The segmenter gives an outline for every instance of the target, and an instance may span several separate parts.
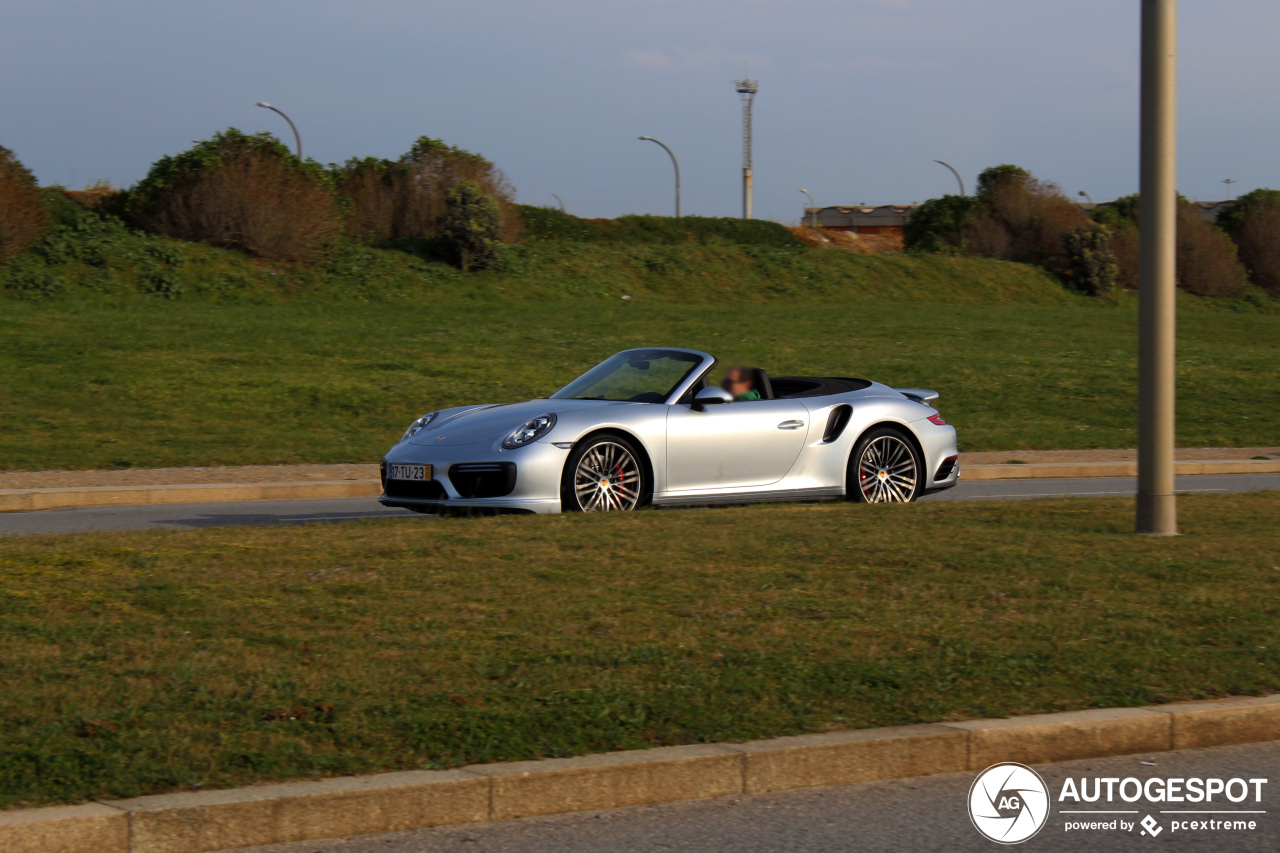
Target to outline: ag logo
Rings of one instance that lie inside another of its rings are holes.
[[[1031,838],[1045,825],[1049,812],[1049,796],[1047,787],[1038,773],[1029,767],[1015,763],[1001,763],[992,766],[979,775],[971,786],[968,805],[970,817],[976,829],[990,840],[1004,844],[1015,844]]]

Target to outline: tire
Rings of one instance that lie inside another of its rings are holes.
[[[561,489],[561,507],[563,512],[633,511],[647,505],[651,496],[651,486],[642,455],[631,440],[619,434],[604,433],[580,442],[570,453],[563,470]]]
[[[914,502],[923,492],[924,467],[919,453],[911,440],[898,430],[887,427],[871,429],[860,437],[850,458],[847,469],[846,495],[850,500],[866,503]]]

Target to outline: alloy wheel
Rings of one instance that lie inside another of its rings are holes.
[[[573,483],[575,496],[582,511],[628,511],[636,508],[641,498],[641,470],[633,454],[625,447],[612,441],[602,441],[588,448],[576,466]]]
[[[909,502],[914,497],[918,478],[918,468],[913,451],[904,440],[892,435],[881,435],[867,444],[858,461],[857,468],[858,484],[867,503],[886,502]]]

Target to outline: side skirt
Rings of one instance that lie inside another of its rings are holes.
[[[725,493],[705,493],[694,495],[669,494],[653,497],[652,506],[663,506],[718,505],[754,503],[830,500],[844,498],[844,489],[837,487],[832,488],[818,488]]]

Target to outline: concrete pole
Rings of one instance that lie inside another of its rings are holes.
[[[1176,273],[1176,84],[1177,0],[1142,0],[1140,224],[1139,389],[1137,533],[1170,537],[1178,533],[1174,489],[1175,459],[1175,295]]]
[[[753,219],[753,170],[749,167],[743,168],[743,218],[748,219]]]

